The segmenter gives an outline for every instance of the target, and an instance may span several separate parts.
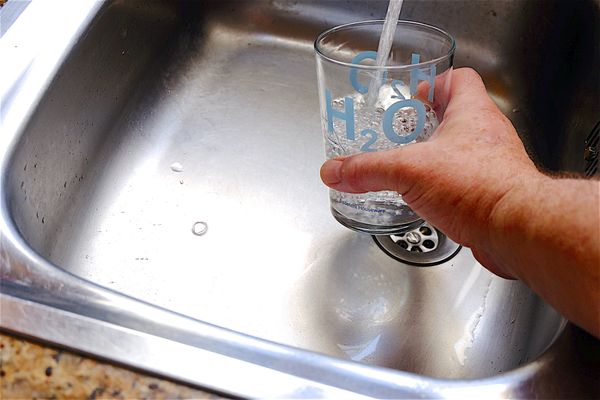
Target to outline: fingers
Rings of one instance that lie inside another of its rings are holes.
[[[478,262],[487,269],[491,272],[500,277],[509,280],[514,280],[517,279],[496,264],[493,260],[493,258],[489,256],[486,252],[473,248],[471,248],[473,255]]]
[[[452,70],[448,70],[435,77],[435,86],[432,106],[440,118],[443,117],[449,98],[450,85],[451,81]],[[425,103],[432,103],[429,101],[430,83],[426,80],[418,83],[416,92],[414,97]]]
[[[471,109],[483,106],[489,106],[491,101],[487,95],[486,89],[480,75],[474,70],[470,68],[460,68],[453,71],[447,71],[435,78],[435,85],[434,108],[444,108],[452,102],[457,110],[466,106]],[[418,84],[415,97],[424,102],[427,102],[430,86],[429,82],[423,81]]]
[[[322,181],[331,188],[340,191],[350,193],[363,193],[371,191],[388,190],[395,190],[397,178],[393,174],[388,172],[389,168],[395,171],[402,169],[397,165],[390,165],[388,156],[378,153],[377,157],[370,157],[372,154],[362,154],[342,159],[334,159],[326,161],[321,168],[320,172]]]
[[[321,168],[321,179],[327,186],[339,191],[351,193],[364,193],[369,191],[392,190],[404,194],[412,187],[415,176],[415,171],[419,170],[422,159],[419,150],[427,144],[422,143],[403,148],[375,153],[364,153],[348,157],[332,159],[325,162]]]
[[[474,70],[470,68],[460,68],[453,71],[449,70],[443,73],[435,78],[435,93],[433,105],[436,112],[440,112],[440,117],[444,114],[447,106],[454,114],[458,111],[463,113],[468,112],[475,113],[483,108],[489,110],[502,114],[488,95],[484,84],[479,74]],[[430,84],[426,81],[421,81],[418,85],[415,97],[423,102],[428,103]]]
[[[448,105],[446,110],[445,119],[451,117],[457,113],[477,113],[483,109],[488,110],[492,109],[500,114],[500,112],[488,95],[484,84],[479,74],[474,70],[470,68],[460,68],[452,72],[451,82],[449,86],[448,101]]]

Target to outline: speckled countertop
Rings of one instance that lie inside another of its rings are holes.
[[[190,387],[146,375],[107,363],[81,356],[71,352],[50,347],[9,335],[0,332],[0,399],[32,399],[36,398],[53,399],[218,399],[223,397]]]

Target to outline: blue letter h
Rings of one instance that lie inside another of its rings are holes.
[[[326,107],[328,127],[328,133],[334,133],[333,118],[336,117],[345,121],[347,139],[351,140],[355,140],[354,111],[353,99],[349,97],[345,97],[344,100],[345,111],[341,111],[333,108],[331,91],[328,89],[325,90],[326,100]]]
[[[429,67],[429,74],[425,73],[419,69],[414,69],[410,71],[410,91],[411,95],[415,95],[417,91],[418,81],[425,81],[429,82],[430,86],[429,85],[428,99],[431,103],[433,101],[436,73],[436,65],[434,64]],[[413,53],[412,56],[411,64],[418,64],[420,60],[420,55]]]

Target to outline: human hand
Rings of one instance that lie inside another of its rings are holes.
[[[430,140],[383,152],[361,154],[329,160],[321,167],[321,178],[326,185],[339,191],[354,193],[384,190],[398,191],[412,209],[455,241],[471,248],[478,261],[499,276],[510,277],[510,272],[502,269],[491,251],[490,229],[494,222],[494,211],[503,198],[516,186],[543,177],[528,156],[512,124],[500,111],[487,94],[482,80],[474,70],[467,68],[453,70],[448,97],[448,103],[442,122]]]

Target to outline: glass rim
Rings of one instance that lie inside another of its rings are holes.
[[[369,25],[382,25],[386,20],[370,20],[347,23],[330,28],[318,35],[314,42],[314,49],[316,54],[320,57],[332,63],[350,68],[354,68],[366,70],[405,70],[426,67],[443,61],[452,57],[456,47],[456,41],[452,35],[438,27],[428,24],[416,21],[399,19],[396,26],[403,25],[423,27],[434,31],[450,41],[450,49],[444,55],[425,62],[415,64],[395,65],[390,65],[382,66],[355,64],[336,59],[325,54],[320,47],[319,43],[322,39],[331,34],[347,28],[352,28]]]

